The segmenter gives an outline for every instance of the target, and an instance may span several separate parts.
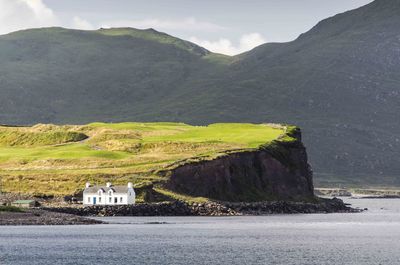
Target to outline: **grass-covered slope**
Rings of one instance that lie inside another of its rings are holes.
[[[84,31],[59,28],[46,28],[26,30],[0,36],[0,124],[26,124],[58,122],[77,124],[98,121],[117,120],[118,115],[123,120],[157,109],[161,101],[172,95],[187,93],[187,88],[180,85],[187,80],[199,81],[209,74],[218,72],[228,62],[230,57],[214,54],[192,43],[152,30],[138,30],[130,28],[104,29],[93,31]]]
[[[199,56],[203,56],[211,54],[208,50],[192,43],[187,41],[182,40],[171,36],[165,33],[159,32],[153,29],[142,30],[131,28],[115,28],[111,29],[101,29],[94,32],[99,34],[103,34],[107,36],[126,37],[130,37],[138,39],[142,39],[146,40],[174,46],[183,50],[188,51],[194,54]]]
[[[31,128],[19,127],[0,127],[0,146],[22,146],[29,147],[49,145],[63,144],[71,142],[76,142],[85,140],[87,137],[85,134],[77,132],[63,130],[63,127],[59,128],[55,126],[38,125]]]
[[[62,195],[73,194],[81,190],[87,181],[94,183],[103,184],[107,181],[124,184],[131,181],[139,185],[150,182],[156,183],[163,180],[163,175],[158,173],[189,162],[214,159],[229,152],[241,152],[245,150],[254,150],[263,145],[268,144],[279,138],[283,141],[291,141],[286,134],[287,128],[279,125],[249,124],[214,124],[206,126],[192,126],[181,123],[93,123],[87,125],[73,126],[37,125],[32,127],[0,127],[0,135],[22,134],[27,137],[20,137],[20,143],[14,139],[8,140],[0,140],[0,176],[2,176],[2,187],[4,191],[48,195]]]

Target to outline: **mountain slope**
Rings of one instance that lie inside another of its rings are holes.
[[[236,66],[237,82],[253,82],[254,87],[263,87],[262,92],[272,93],[263,99],[261,94],[255,96],[264,100],[266,106],[278,111],[272,117],[289,122],[295,122],[305,128],[306,142],[309,147],[317,173],[343,175],[347,180],[357,178],[360,173],[374,178],[368,181],[375,184],[386,183],[399,184],[400,166],[398,158],[400,151],[400,75],[400,2],[389,0],[378,0],[365,7],[333,17],[322,22],[294,42],[280,45],[264,45],[242,56],[242,61]]]
[[[367,6],[326,19],[293,42],[265,44],[247,53],[234,57],[217,55],[193,44],[153,30],[118,29],[91,31],[79,31],[56,28],[22,31],[0,37],[0,123],[29,124],[41,122],[66,123],[83,123],[97,121],[177,121],[195,124],[204,124],[216,122],[284,122],[301,126],[314,170],[317,184],[400,185],[400,117],[400,14],[400,2],[396,0],[377,0]]]
[[[196,75],[200,74],[205,75],[207,71],[215,72],[220,67],[217,60],[219,57],[198,46],[152,30],[118,29],[91,31],[81,31],[58,28],[49,28],[23,31],[5,35],[0,37],[0,111],[0,119],[2,123],[27,124],[38,122],[63,122],[68,121],[83,122],[89,120],[108,120],[129,118],[152,109],[149,104],[156,106],[174,89],[178,92],[176,85],[188,79],[196,80]]]

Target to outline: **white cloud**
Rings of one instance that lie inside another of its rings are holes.
[[[216,41],[212,41],[204,40],[194,37],[190,37],[190,41],[195,43],[213,52],[220,53],[228,55],[236,55],[252,49],[260,45],[265,43],[266,41],[261,34],[257,33],[251,33],[249,34],[242,35],[239,41],[238,45],[236,45],[230,40],[226,38],[221,38]]]
[[[73,19],[72,23],[72,27],[76,29],[88,30],[92,30],[96,28],[88,21],[77,16],[76,15]]]
[[[45,5],[42,0],[0,0],[0,34],[3,34],[18,30],[30,28],[41,27],[46,27],[58,25],[58,20],[54,14],[52,10]]]
[[[226,29],[219,25],[212,23],[203,21],[199,21],[194,18],[190,17],[188,18],[174,20],[162,19],[154,19],[132,20],[117,20],[107,21],[102,23],[101,27],[105,28],[114,27],[132,27],[141,29],[154,28],[158,30],[169,30],[192,31],[214,32]]]

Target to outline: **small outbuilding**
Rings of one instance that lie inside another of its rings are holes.
[[[16,207],[25,208],[30,208],[35,207],[37,206],[37,202],[34,200],[17,200],[13,202],[12,203],[11,205]]]

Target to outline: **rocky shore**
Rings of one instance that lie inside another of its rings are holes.
[[[45,208],[45,210],[54,212],[70,214],[80,216],[162,216],[228,216],[251,215],[286,214],[297,214],[326,213],[349,212],[359,212],[363,210],[354,209],[344,204],[342,200],[336,199],[320,199],[320,201],[315,203],[291,202],[282,201],[270,202],[244,203],[221,203],[213,202],[188,204],[180,201],[158,203],[115,206],[96,206],[75,208],[71,207]]]
[[[319,202],[315,203],[299,202],[289,202],[285,201],[271,202],[245,203],[231,203],[225,204],[229,207],[242,214],[247,215],[256,215],[279,214],[306,214],[329,213],[356,213],[364,211],[360,209],[351,208],[341,200],[336,198],[332,199],[319,199]]]
[[[400,190],[396,189],[355,189],[327,188],[315,188],[315,194],[318,196],[341,197],[349,197],[361,199],[400,199]]]
[[[99,224],[103,222],[87,218],[84,218],[76,215],[70,214],[51,211],[47,211],[42,209],[28,209],[23,212],[0,212],[0,225],[14,225],[12,226],[21,225],[78,225]]]
[[[280,201],[271,202],[239,203],[224,203],[218,202],[196,203],[189,204],[181,201],[139,204],[135,205],[111,206],[71,207],[44,207],[24,210],[23,212],[0,212],[0,225],[72,225],[101,224],[103,222],[86,217],[117,216],[230,216],[253,215],[288,214],[339,213],[350,213],[361,212],[362,210],[352,208],[345,204],[342,200],[334,198],[335,199],[321,199],[317,202],[313,203]]]

